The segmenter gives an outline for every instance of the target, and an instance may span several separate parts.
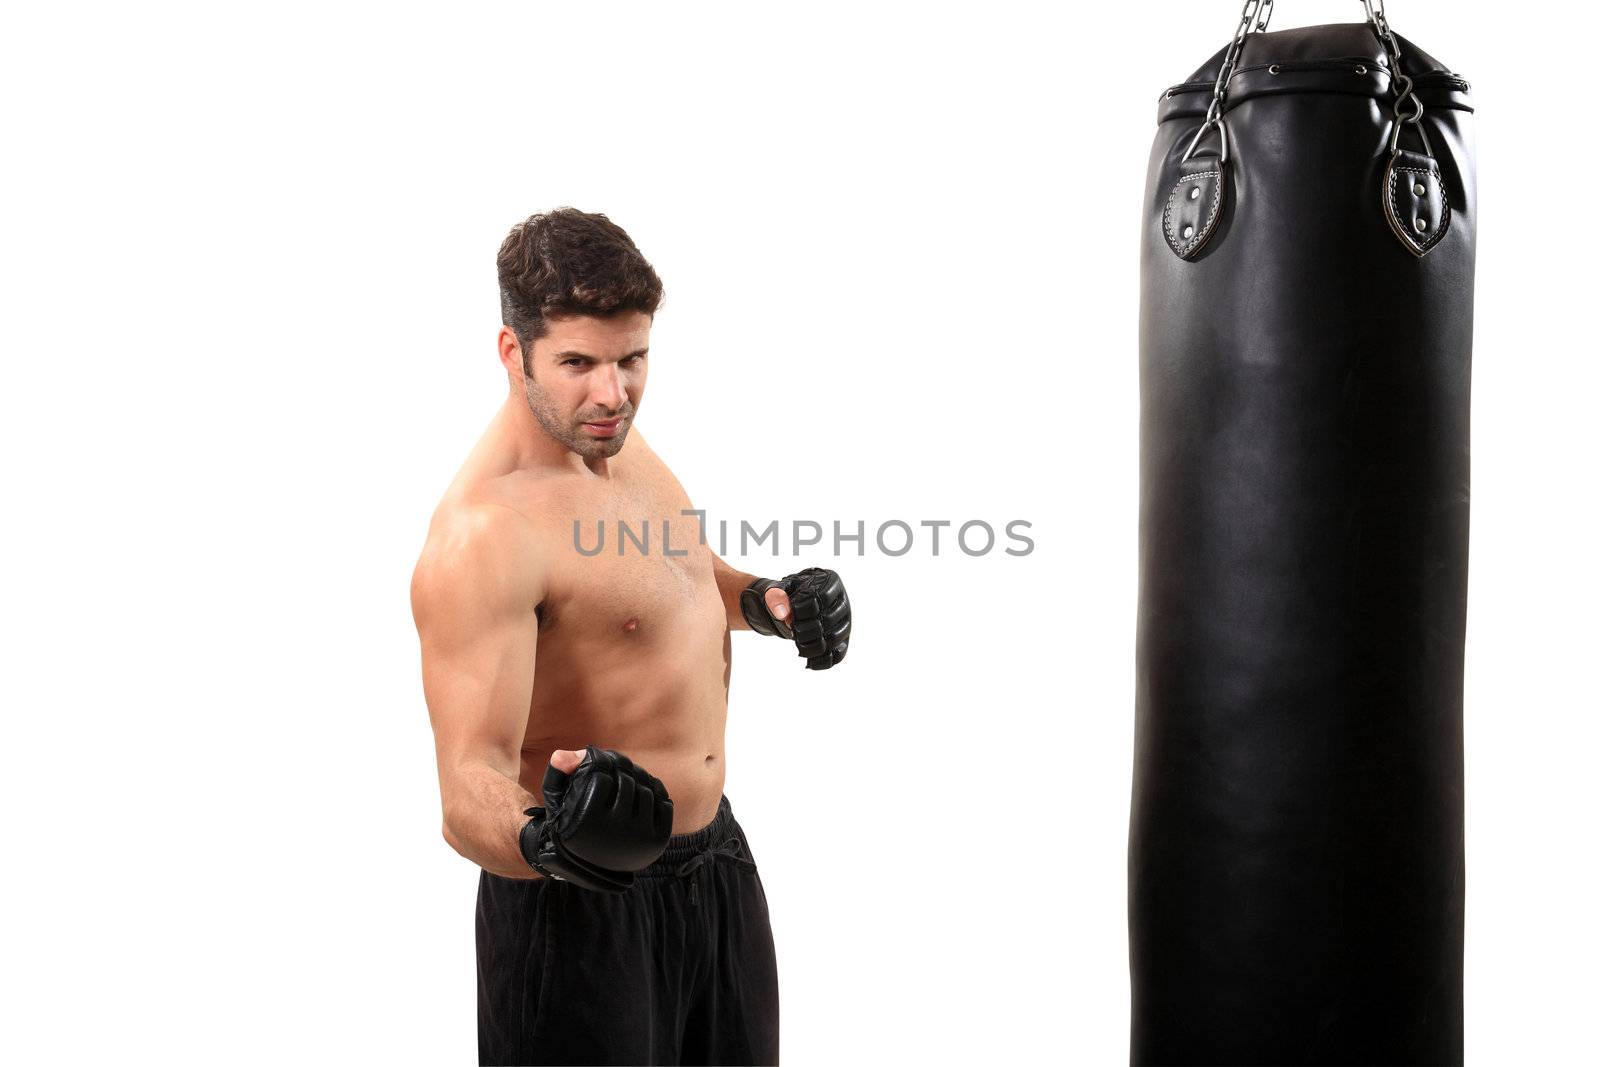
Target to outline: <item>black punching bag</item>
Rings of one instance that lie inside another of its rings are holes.
[[[1476,206],[1468,84],[1388,27],[1379,2],[1363,22],[1264,32],[1270,6],[1251,1],[1229,47],[1161,97],[1144,203],[1140,323],[1141,471],[1135,761],[1129,855],[1133,1063],[1433,1064],[1462,1062],[1463,804],[1462,690],[1467,591],[1470,363]]]

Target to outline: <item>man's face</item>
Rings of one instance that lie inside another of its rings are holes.
[[[545,432],[584,458],[609,458],[620,452],[644,391],[651,315],[634,311],[607,318],[580,316],[547,319],[548,333],[534,342],[528,361],[532,374],[525,376],[525,395],[531,411]]]

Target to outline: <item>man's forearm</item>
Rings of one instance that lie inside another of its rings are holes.
[[[499,770],[485,763],[475,762],[461,765],[453,773],[445,805],[444,837],[457,852],[491,873],[509,878],[524,879],[540,877],[522,857],[519,840],[522,828],[527,821],[526,809],[539,804],[538,798]]]
[[[731,630],[750,630],[749,625],[743,615],[740,605],[741,594],[758,576],[743,573],[732,568],[718,557],[713,556],[713,568],[719,592],[723,601],[728,624]]]

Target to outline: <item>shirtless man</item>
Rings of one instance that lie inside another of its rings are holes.
[[[446,841],[482,869],[476,906],[481,1063],[699,1062],[775,1063],[779,1047],[776,967],[765,896],[747,840],[722,793],[731,629],[753,629],[792,640],[810,668],[828,668],[843,659],[850,629],[849,604],[836,574],[815,569],[775,582],[736,571],[709,550],[683,488],[632,425],[645,388],[650,328],[663,291],[658,277],[625,233],[604,217],[565,208],[529,218],[510,233],[498,256],[504,326],[497,339],[510,393],[439,504],[411,585],[427,701],[435,737]],[[671,840],[622,892],[604,892],[534,871],[521,839],[542,806],[545,775],[575,771],[591,746],[624,754],[671,793]],[[648,528],[648,550],[614,537],[590,556],[597,531],[615,532]]]

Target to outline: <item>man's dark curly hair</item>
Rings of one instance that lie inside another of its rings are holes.
[[[514,331],[522,345],[524,372],[531,375],[530,359],[533,342],[548,332],[547,318],[571,315],[608,316],[639,310],[653,316],[663,298],[662,282],[625,231],[602,214],[586,213],[570,207],[560,207],[544,214],[535,214],[513,227],[496,256],[503,323]]]

